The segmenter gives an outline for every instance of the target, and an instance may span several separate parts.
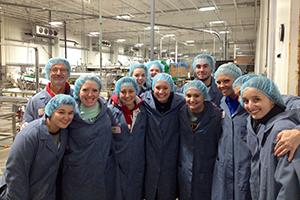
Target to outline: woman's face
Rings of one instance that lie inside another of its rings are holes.
[[[81,87],[80,91],[79,92],[79,97],[82,104],[87,107],[91,107],[95,105],[98,100],[100,93],[100,89],[98,85],[95,81],[89,80],[87,80]]]
[[[191,88],[186,91],[185,98],[186,103],[190,111],[194,113],[199,113],[203,111],[204,107],[204,98],[200,91],[198,89],[194,88]]]
[[[58,131],[59,129],[63,129],[67,127],[71,122],[73,120],[74,114],[73,106],[64,104],[66,105],[61,105],[51,116],[49,120],[50,124],[50,127],[53,129],[51,130]]]
[[[225,75],[219,75],[216,80],[217,86],[220,91],[221,92],[223,96],[235,96],[234,90],[233,90],[232,86],[233,82],[233,78],[231,76]]]
[[[246,111],[250,114],[253,119],[257,120],[262,118],[267,114],[268,114],[270,110],[274,107],[274,103],[265,95],[261,92],[254,88],[246,88],[243,93],[242,98],[244,103],[244,107]]]
[[[125,105],[129,108],[132,108],[130,107],[134,106],[134,102],[136,97],[136,93],[133,86],[121,86],[121,91],[120,89],[119,97],[121,101],[121,103]]]
[[[133,77],[135,78],[139,86],[142,87],[146,81],[146,74],[144,69],[142,68],[137,68],[135,69],[134,70],[132,76]]]
[[[157,74],[160,73],[160,69],[154,65],[150,67],[149,72],[152,78]]]
[[[165,103],[167,102],[171,92],[171,89],[167,81],[162,80],[158,80],[160,81],[157,81],[154,87],[153,93],[157,100],[161,103]]]

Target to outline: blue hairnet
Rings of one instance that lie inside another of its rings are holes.
[[[169,85],[171,89],[171,92],[175,91],[174,90],[174,86],[175,88],[174,82],[171,75],[170,75],[166,73],[160,73],[156,75],[155,75],[152,81],[152,91],[153,89],[154,91],[155,85],[157,82],[158,81],[166,81]]]
[[[153,65],[160,70],[161,73],[164,72],[164,65],[162,64],[161,63],[159,60],[153,60],[155,61],[151,61],[145,64],[149,72],[150,69]]]
[[[243,75],[239,77],[234,81],[232,87],[234,88],[243,86],[242,85],[242,84],[251,79],[260,75],[255,74],[246,74],[244,75]]]
[[[146,66],[145,65],[140,63],[138,63],[130,65],[129,70],[129,76],[133,76],[132,75],[135,69],[140,68],[144,69],[145,73],[145,76],[148,77],[148,71]]]
[[[232,63],[225,63],[227,64],[223,64],[215,71],[214,76],[214,78],[217,79],[219,75],[225,75],[229,76],[233,78],[233,81],[239,77],[242,76],[242,72],[241,69],[234,64]]]
[[[215,68],[215,58],[212,56],[208,54],[201,54],[197,55],[193,60],[192,65],[193,72],[194,71],[197,65],[198,63],[199,65],[200,60],[204,60],[204,62],[210,66],[212,72],[214,72]]]
[[[207,99],[208,91],[207,93],[207,88],[203,82],[199,80],[193,80],[193,81],[186,83],[183,87],[183,93],[186,94],[186,92],[189,90],[187,89],[194,88],[196,89],[203,95],[204,99]]]
[[[65,105],[71,105],[75,112],[76,104],[76,103],[74,99],[69,95],[62,94],[58,94],[51,98],[50,101],[46,104],[45,108],[45,112],[46,116],[51,117],[51,116],[60,106]]]
[[[266,77],[262,76],[258,76],[251,79],[244,83],[241,87],[241,96],[243,95],[244,91],[248,88],[254,88],[261,92],[268,97],[271,101],[280,106],[284,106],[284,103],[281,95],[278,88],[277,87],[274,82]],[[243,102],[241,97],[241,103],[243,106]]]
[[[93,74],[89,74],[87,75],[82,75],[78,78],[76,80],[74,85],[73,98],[74,96],[75,100],[79,100],[79,93],[82,86],[85,82],[89,80],[92,81],[96,82],[98,84],[99,88],[100,91],[102,87],[102,84],[100,79],[97,75]]]
[[[60,64],[62,64],[67,68],[68,72],[68,77],[70,77],[71,68],[70,64],[67,59],[62,58],[58,58],[59,57],[55,58],[50,58],[45,66],[45,69],[46,77],[49,81],[50,79],[50,71],[53,65]]]
[[[134,89],[136,94],[138,94],[139,90],[139,89],[138,85],[136,81],[133,77],[126,76],[121,78],[116,82],[115,87],[115,93],[119,95],[122,86],[132,86]]]

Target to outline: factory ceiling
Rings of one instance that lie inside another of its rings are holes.
[[[260,0],[156,0],[154,6],[155,10],[154,15],[154,49],[158,49],[171,52],[175,50],[176,42],[178,47],[178,53],[182,55],[189,54],[193,55],[202,51],[206,51],[215,54],[224,59],[224,50],[225,44],[228,45],[228,50],[229,56],[233,56],[233,51],[238,54],[247,55],[254,55],[255,50],[256,34],[259,20]],[[102,32],[102,39],[106,40],[112,43],[121,43],[127,46],[133,46],[149,50],[151,38],[151,5],[153,5],[151,0],[0,0],[1,14],[5,16],[19,19],[26,20],[33,24],[49,24],[49,22],[65,22],[67,31],[69,33],[83,37],[92,37],[92,40],[97,41],[99,32]],[[63,29],[60,25],[58,28]],[[98,18],[101,14],[102,18]]]

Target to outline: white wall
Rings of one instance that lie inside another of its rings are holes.
[[[298,65],[297,61],[298,53],[298,42],[299,20],[299,9],[300,5],[299,0],[271,0],[267,1],[262,1],[261,10],[261,17],[258,31],[257,48],[255,66],[256,73],[266,73],[269,78],[273,79],[280,89],[281,93],[286,94],[297,95],[298,85]],[[284,24],[285,28],[284,42],[279,41],[279,31],[280,24]]]

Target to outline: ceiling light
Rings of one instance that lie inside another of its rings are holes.
[[[194,40],[187,40],[186,43],[190,43],[188,44],[194,43]]]
[[[199,11],[203,11],[201,12],[208,11],[212,11],[216,9],[214,6],[209,6],[211,7],[203,7],[199,8]]]
[[[151,30],[151,26],[147,26],[149,27],[145,27],[144,30]],[[159,27],[158,26],[154,26],[154,30],[159,30]]]
[[[133,46],[137,47],[141,47],[145,44],[141,43],[138,43]]]
[[[90,32],[89,31],[88,36],[92,37],[96,37],[101,33],[97,32]]]
[[[119,19],[123,19],[128,20],[134,17],[133,15],[129,14],[120,14],[122,15],[117,15],[116,18]]]
[[[171,37],[175,37],[175,34],[165,34],[167,35],[163,35],[162,38]]]
[[[117,43],[121,43],[126,41],[126,39],[117,39],[116,41]]]
[[[63,22],[57,21],[52,21],[48,23],[52,26],[59,26],[63,25]]]
[[[224,21],[211,21],[210,23],[209,21],[210,25],[217,24],[224,24]]]
[[[222,34],[229,33],[229,31],[220,31],[219,34]]]

